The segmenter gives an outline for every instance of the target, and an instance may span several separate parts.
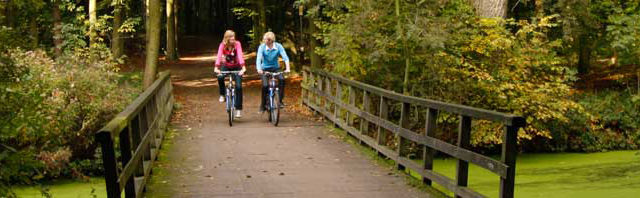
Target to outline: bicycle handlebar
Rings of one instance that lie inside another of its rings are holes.
[[[240,73],[240,71],[221,71],[220,74],[235,74]]]
[[[278,75],[286,73],[284,72],[273,72],[263,71],[263,74],[266,75]]]

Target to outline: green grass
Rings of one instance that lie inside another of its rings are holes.
[[[54,198],[90,198],[94,197],[94,195],[98,198],[106,198],[106,187],[103,178],[91,178],[88,182],[84,182],[75,180],[62,180],[44,184],[41,186],[26,186],[14,187],[13,190],[19,198],[39,198],[44,197],[41,191],[48,189],[48,193]],[[91,192],[95,189],[94,193]]]

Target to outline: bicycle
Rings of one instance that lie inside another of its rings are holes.
[[[266,110],[267,110],[269,114],[269,115],[268,121],[275,125],[273,126],[278,126],[280,114],[280,96],[279,92],[278,83],[279,83],[275,76],[283,75],[283,72],[269,72],[265,71],[264,70],[263,75],[267,75],[269,79],[268,86],[268,93],[267,97],[269,97]]]
[[[232,123],[235,117],[236,110],[235,107],[235,87],[236,87],[234,78],[239,77],[241,77],[236,74],[240,73],[240,71],[221,71],[219,75],[230,75],[229,79],[229,83],[226,86],[225,103],[226,101],[226,110],[228,114],[229,123],[229,127],[230,126],[234,125]]]

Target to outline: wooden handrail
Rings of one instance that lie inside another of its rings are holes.
[[[485,196],[468,188],[468,162],[477,165],[494,173],[500,177],[500,197],[510,198],[514,196],[516,145],[517,131],[526,125],[524,117],[499,112],[404,95],[360,82],[348,79],[322,70],[305,67],[303,71],[303,89],[302,94],[303,104],[320,113],[358,139],[376,150],[381,154],[395,161],[399,170],[411,169],[423,176],[424,184],[431,185],[435,181],[453,192],[458,197],[483,197]],[[496,160],[470,150],[470,142],[471,126],[473,119],[486,120],[504,124],[505,128],[503,139],[501,160]],[[460,119],[457,145],[451,144],[435,137],[437,115],[441,112],[445,112],[458,115]],[[433,159],[436,151],[440,151],[458,159],[456,179],[452,179],[433,171]],[[409,123],[409,113],[411,105],[426,108],[427,112],[424,134],[420,134],[408,129]],[[419,164],[406,156],[405,150],[409,142],[414,142],[423,146],[423,164]],[[399,125],[388,120],[389,108],[387,101],[394,101],[402,104]],[[398,143],[397,149],[393,150],[387,147],[385,138],[387,131],[393,132]],[[373,95],[379,97],[380,104],[377,116],[372,111],[370,107]],[[363,107],[359,108],[355,103],[355,89],[363,92]],[[369,123],[378,125],[377,138],[367,135]],[[342,85],[348,86],[348,97],[344,101]],[[359,127],[354,126],[353,120],[356,116],[361,119]],[[343,110],[347,111],[344,119],[341,114]]]
[[[107,191],[107,196],[110,198],[120,197],[124,189],[125,197],[141,197],[150,175],[152,165],[157,156],[173,107],[174,102],[169,72],[165,71],[158,74],[158,79],[121,112],[118,114],[100,130],[95,134],[96,140],[101,144],[103,164],[105,171],[105,180]],[[115,142],[119,142],[118,149],[121,154],[121,159],[117,159],[115,155],[116,151],[116,147]],[[120,169],[118,165],[118,160],[120,162]]]

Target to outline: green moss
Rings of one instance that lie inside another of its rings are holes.
[[[40,198],[45,197],[41,194],[43,190],[47,191],[54,198],[89,198],[93,197],[102,198],[106,198],[106,187],[103,178],[92,178],[87,182],[72,180],[67,180],[57,181],[45,184],[41,186],[26,186],[16,187],[13,189],[17,196],[21,198]]]

